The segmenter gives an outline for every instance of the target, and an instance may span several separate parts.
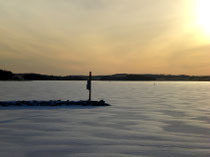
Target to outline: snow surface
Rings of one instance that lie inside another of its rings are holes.
[[[94,82],[94,95],[95,99],[103,99],[113,106],[107,107],[80,107],[76,106],[72,107],[38,108],[31,107],[21,108],[8,108],[0,107],[0,156],[5,157],[44,157],[48,156],[53,157],[149,157],[210,157],[210,83],[182,82],[156,82],[156,86],[151,82]],[[38,84],[39,89],[33,89],[36,91],[40,90],[40,85],[51,91],[52,85],[59,91],[59,86],[64,92],[56,92],[52,94],[52,97],[48,95],[46,99],[58,98],[62,95],[64,100],[68,97],[67,90],[69,88],[80,91],[80,89],[86,83],[82,82],[73,83],[75,82],[37,82],[25,82],[25,88],[31,89],[31,85],[35,88]],[[0,83],[0,87],[6,87],[4,92],[0,92],[0,100],[5,101],[12,97],[18,99],[19,95],[14,92],[14,88],[10,89],[11,83]],[[31,98],[36,99],[36,96],[29,96],[26,91],[24,97],[21,93],[21,99],[25,100]],[[82,99],[76,94],[70,94],[73,99]],[[17,82],[16,86],[23,86],[24,83]],[[39,96],[44,95],[44,91]],[[81,92],[82,96],[86,94]],[[6,93],[9,93],[8,98]]]

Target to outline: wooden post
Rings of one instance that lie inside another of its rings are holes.
[[[89,81],[90,85],[89,94],[89,101],[91,101],[91,90],[92,86],[91,88],[92,75],[90,71],[89,74]]]
[[[91,85],[92,75],[90,71],[89,73],[89,77],[87,81],[87,88],[89,91],[89,101],[91,101]]]

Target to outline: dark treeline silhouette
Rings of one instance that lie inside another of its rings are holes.
[[[25,80],[23,79],[25,78],[20,75],[12,73],[11,71],[3,70],[0,69],[0,80]]]
[[[14,75],[11,71],[1,70],[0,68],[0,80],[13,80],[15,77],[15,73]]]
[[[145,75],[141,74],[143,75],[127,74],[114,74],[116,75],[111,75],[103,76],[99,77],[99,80],[109,80],[124,81],[153,81],[158,79],[153,75]]]
[[[35,74],[31,73],[29,74],[17,74],[23,78],[25,79],[23,80],[85,80],[88,78],[84,76],[57,76],[51,75]]]
[[[93,76],[92,79],[94,80],[113,81],[210,81],[210,76],[198,76],[178,75],[173,75],[155,74],[116,74],[112,75],[103,75]],[[47,75],[31,73],[19,74],[15,74],[10,71],[2,70],[0,70],[0,80],[87,80],[88,78],[88,76],[81,75],[77,75],[61,76]]]
[[[197,76],[179,75],[173,75],[155,74],[117,74],[113,75],[110,75],[98,77],[98,80],[108,80],[125,81],[210,81],[210,76]]]

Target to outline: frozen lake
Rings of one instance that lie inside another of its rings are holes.
[[[0,156],[5,157],[110,157],[210,157],[210,83],[206,82],[155,82],[136,82],[93,82],[93,99],[98,100],[103,99],[108,103],[112,105],[111,107],[102,107],[40,108],[8,108],[0,107]],[[0,101],[23,100],[84,100],[88,99],[88,92],[86,89],[86,81],[33,81],[31,82],[0,82]]]

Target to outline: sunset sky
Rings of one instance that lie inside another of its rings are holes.
[[[60,75],[81,74],[87,74],[90,70],[95,74],[132,73],[175,74],[204,75],[210,75],[210,0],[0,0],[0,69],[6,69],[18,73],[32,72],[37,73]]]

